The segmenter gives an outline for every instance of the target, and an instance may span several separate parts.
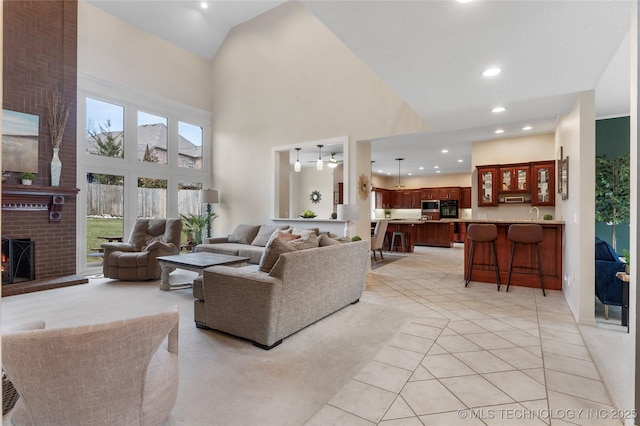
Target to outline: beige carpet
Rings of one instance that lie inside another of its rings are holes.
[[[312,416],[344,386],[410,319],[410,315],[390,307],[364,302],[352,305],[285,339],[283,344],[269,351],[257,348],[245,341],[215,332],[197,329],[193,322],[193,298],[189,289],[164,292],[159,290],[157,281],[146,283],[123,283],[102,279],[91,279],[89,284],[9,297],[2,299],[2,330],[38,319],[45,320],[49,328],[107,321],[160,311],[177,305],[180,310],[180,387],[178,401],[165,425],[301,425]],[[196,274],[186,271],[177,271],[172,274],[173,279],[190,280]]]

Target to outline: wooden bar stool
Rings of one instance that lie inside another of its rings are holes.
[[[399,237],[400,245],[401,243],[402,253],[405,253],[406,240],[405,235],[406,237],[406,232],[399,232],[395,231],[397,232],[393,232],[392,237],[390,251],[393,252],[395,248],[395,243],[396,237]]]
[[[473,265],[474,251],[476,242],[483,243],[490,243],[492,248],[497,286],[497,290],[500,291],[500,279],[497,256],[495,242],[497,239],[497,228],[495,224],[470,224],[467,228],[467,237],[471,242],[471,246],[469,251],[467,274],[465,278],[465,287],[467,287],[470,281]]]
[[[537,224],[511,224],[508,230],[508,238],[512,243],[512,248],[508,276],[507,293],[509,289],[512,272],[514,256],[516,244],[535,244],[536,248],[538,268],[543,295],[546,297],[543,275],[542,271],[539,244],[543,239],[543,231],[541,226]]]

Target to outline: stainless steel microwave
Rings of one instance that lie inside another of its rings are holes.
[[[440,212],[440,201],[438,200],[422,200],[421,202],[422,208],[421,206],[422,212]]]

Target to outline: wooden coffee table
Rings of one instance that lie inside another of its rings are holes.
[[[160,290],[167,291],[171,289],[191,288],[193,283],[171,284],[169,275],[172,268],[176,268],[188,270],[200,273],[206,268],[217,265],[237,266],[241,266],[247,262],[250,258],[244,257],[204,252],[182,254],[156,257],[162,269],[160,285]]]

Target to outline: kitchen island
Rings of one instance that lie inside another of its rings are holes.
[[[407,240],[407,251],[413,252],[416,245],[422,246],[453,247],[453,222],[449,221],[435,220],[429,220],[391,219],[388,224],[387,233],[388,241],[391,245],[393,232],[405,232]]]
[[[528,224],[535,223],[541,225],[543,230],[543,240],[540,244],[540,251],[545,289],[562,290],[562,260],[563,254],[562,245],[564,222],[552,220],[495,220],[473,219],[456,219],[450,221],[464,223],[468,225],[474,223],[494,223],[497,227],[498,237],[496,243],[496,247],[501,283],[506,285],[511,253],[511,243],[507,237],[508,229],[511,224]],[[540,281],[537,266],[537,257],[534,245],[520,245],[516,248],[511,281],[511,285],[540,288]],[[495,273],[493,269],[493,259],[490,245],[476,243],[474,254],[474,266],[471,276],[471,280],[491,283],[495,283]],[[464,271],[465,277],[468,269],[468,256],[470,248],[470,242],[467,238],[464,249]],[[445,219],[440,222],[449,221]]]

